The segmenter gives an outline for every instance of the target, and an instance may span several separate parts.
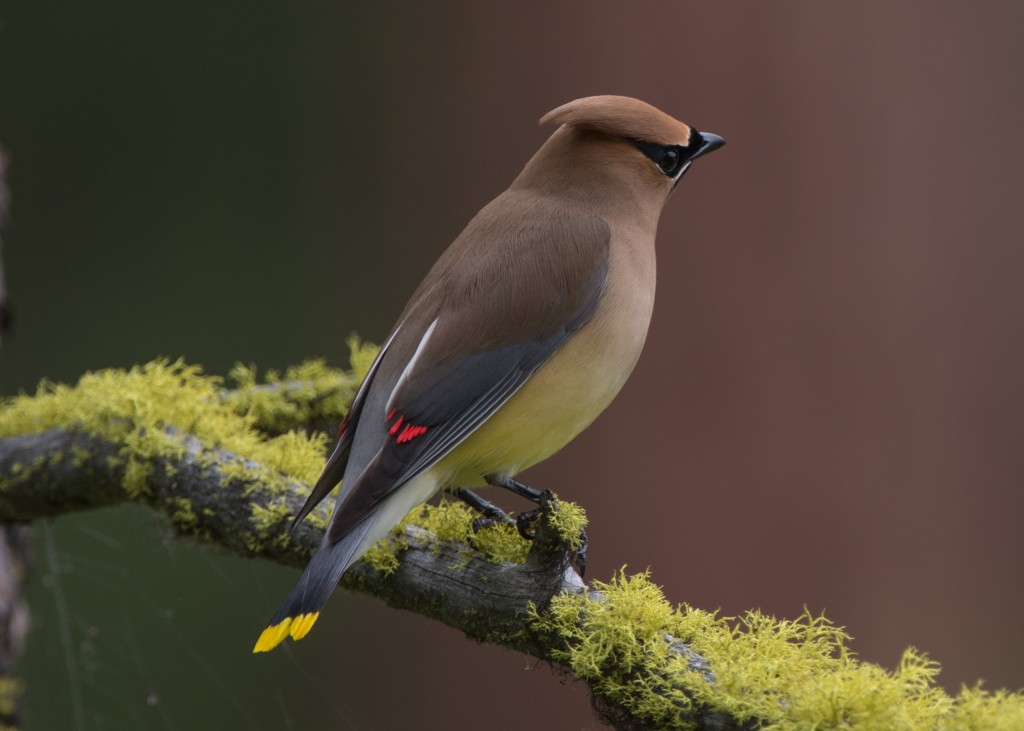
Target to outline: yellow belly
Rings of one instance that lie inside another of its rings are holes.
[[[443,487],[481,485],[489,475],[513,475],[553,455],[581,432],[609,405],[632,371],[644,343],[653,306],[654,278],[652,249],[649,257],[617,261],[613,253],[606,290],[593,318],[573,336],[491,417],[431,470]]]

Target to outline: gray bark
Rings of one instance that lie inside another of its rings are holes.
[[[525,564],[496,564],[475,553],[466,558],[467,545],[439,543],[429,532],[411,525],[403,536],[409,547],[400,553],[398,569],[388,577],[365,562],[354,566],[342,579],[343,586],[379,597],[389,605],[423,614],[459,629],[474,639],[501,644],[549,662],[557,651],[566,649],[560,638],[537,634],[528,620],[530,603],[542,609],[559,593],[589,591],[571,564],[571,552],[543,517],[558,506],[554,500],[544,500],[536,538]],[[310,488],[299,482],[288,482],[282,492],[279,474],[271,491],[258,466],[250,463],[252,479],[227,478],[221,468],[239,457],[207,446],[187,435],[182,455],[154,458],[146,492],[138,499],[168,516],[178,530],[242,555],[257,556],[292,566],[302,566],[321,539],[323,532],[304,523],[297,527],[289,540],[281,540],[288,523],[256,526],[252,519],[253,504],[267,506],[285,501],[289,516],[297,513]],[[17,524],[73,511],[109,506],[131,499],[121,486],[125,469],[119,445],[104,438],[56,427],[40,433],[0,439],[0,523]],[[594,695],[594,707],[601,719],[619,729],[654,728],[610,700]],[[720,729],[740,728],[734,721],[709,710],[689,719],[697,728]],[[672,637],[665,640],[713,683],[708,663]],[[8,655],[0,647],[0,671]],[[183,498],[191,508],[182,519]],[[16,534],[17,526],[8,525],[8,535]]]

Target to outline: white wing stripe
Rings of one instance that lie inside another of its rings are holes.
[[[438,318],[435,318],[425,332],[419,343],[412,357],[403,371],[389,397],[385,410],[385,415],[390,414],[394,406],[393,402],[396,394],[399,390],[409,379],[411,373],[415,367],[424,350],[426,345],[434,330],[438,322]]]

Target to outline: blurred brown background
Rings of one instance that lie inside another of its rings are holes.
[[[1024,510],[1024,159],[1019,131],[1024,127],[1024,5],[1010,2],[595,3],[494,4],[197,2],[139,4],[104,0],[76,5],[0,2],[0,142],[9,154],[13,202],[4,255],[17,328],[0,353],[0,390],[33,389],[40,379],[75,380],[84,370],[179,355],[222,374],[237,360],[278,368],[314,355],[342,365],[349,331],[379,341],[428,266],[477,209],[503,189],[548,134],[535,119],[565,100],[601,92],[637,96],[729,141],[727,148],[695,165],[666,210],[659,230],[659,299],[647,347],[631,382],[605,417],[557,457],[524,477],[585,504],[591,517],[590,577],[650,567],[670,599],[733,615],[753,607],[791,618],[806,606],[849,628],[861,658],[893,668],[908,644],[941,661],[945,686],[1023,687]],[[142,510],[122,509],[40,524],[32,595],[35,624],[25,662],[30,729],[595,728],[584,691],[520,655],[471,643],[457,633],[365,598],[338,592],[310,639],[265,658],[248,655],[257,633],[296,577],[295,572],[181,545]]]

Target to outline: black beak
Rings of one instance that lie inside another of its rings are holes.
[[[686,147],[679,148],[684,151],[685,161],[675,179],[673,190],[690,167],[694,160],[725,145],[725,140],[720,136],[710,133],[703,133],[691,128],[690,138]]]
[[[691,161],[720,148],[726,144],[725,140],[720,136],[710,133],[692,130],[690,143],[688,146],[694,150],[690,156]]]

